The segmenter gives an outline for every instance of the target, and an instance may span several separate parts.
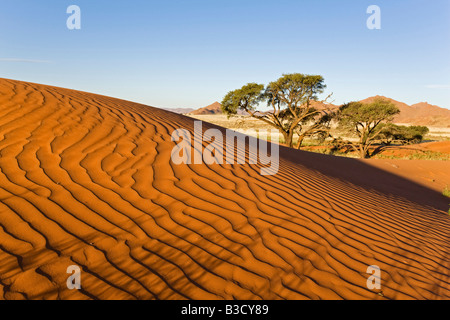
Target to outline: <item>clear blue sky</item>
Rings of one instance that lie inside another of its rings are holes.
[[[201,107],[222,99],[226,93],[249,82],[268,83],[284,74],[297,72],[322,75],[337,104],[359,99],[378,94],[411,104],[424,101],[450,109],[450,0],[313,0],[185,0],[181,1],[121,0],[0,0],[0,77],[48,84],[108,95],[160,107]],[[366,27],[367,7],[373,4],[381,7],[381,30],[370,30]],[[81,30],[67,30],[67,7],[74,4],[81,8]]]

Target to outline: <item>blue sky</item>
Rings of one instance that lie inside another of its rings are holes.
[[[411,104],[424,101],[450,109],[450,0],[344,0],[279,0],[275,1],[257,0],[186,0],[182,1],[120,0],[109,1],[99,0],[0,0],[0,77],[48,84],[108,95],[159,107],[201,107],[222,99],[227,92],[250,82],[267,83],[276,79],[283,74],[296,72],[322,75],[336,104],[361,99],[378,94]],[[81,8],[81,30],[70,30],[66,27],[67,7],[74,4]],[[366,13],[368,5],[378,5],[381,9],[381,30],[369,30],[365,24],[370,15]]]

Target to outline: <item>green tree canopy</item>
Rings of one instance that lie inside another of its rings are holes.
[[[399,143],[404,144],[418,143],[422,141],[424,137],[429,131],[428,127],[424,126],[401,126],[390,123],[388,124],[381,124],[380,127],[381,130],[379,138],[383,140],[384,143],[389,144],[395,142]]]
[[[339,121],[341,128],[345,128],[350,132],[356,134],[358,141],[350,144],[354,150],[358,152],[361,158],[366,158],[370,157],[369,151],[371,146],[376,142],[380,134],[383,130],[384,126],[380,126],[380,124],[392,121],[394,116],[400,112],[400,111],[394,104],[387,100],[379,98],[370,103],[352,102],[342,105],[339,112]]]
[[[222,111],[229,116],[237,114],[238,110],[244,110],[248,112],[254,112],[256,108],[261,101],[263,96],[264,85],[253,83],[249,83],[241,88],[230,92],[225,96],[221,104]]]
[[[266,88],[262,84],[250,83],[241,88],[231,91],[225,96],[222,102],[222,111],[229,116],[237,114],[238,110],[242,110],[248,113],[253,117],[261,120],[280,130],[284,137],[285,143],[292,148],[294,134],[304,132],[304,125],[307,120],[316,123],[318,127],[323,126],[328,123],[321,118],[327,113],[323,110],[318,110],[311,107],[311,101],[318,99],[318,95],[323,93],[326,87],[323,77],[319,75],[308,75],[297,73],[293,74],[285,74],[277,80],[268,84]],[[262,111],[260,107],[262,103],[267,103],[269,111]]]

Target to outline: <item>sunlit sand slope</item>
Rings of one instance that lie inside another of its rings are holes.
[[[0,79],[0,299],[427,299],[450,298],[450,218],[444,211],[395,195],[368,188],[312,169],[302,163],[303,152],[282,148],[279,174],[261,177],[259,167],[252,165],[174,165],[170,160],[172,148],[171,133],[180,127],[193,131],[193,120],[170,112],[108,97],[36,84]],[[69,290],[66,285],[67,269],[71,264],[81,267],[81,290]],[[381,268],[381,289],[369,290],[366,285],[370,264]],[[283,153],[298,154],[297,162],[292,161]],[[321,156],[318,160],[329,161],[329,157]]]

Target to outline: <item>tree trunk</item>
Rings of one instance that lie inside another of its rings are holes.
[[[299,135],[299,139],[297,145],[297,149],[299,149],[300,151],[302,144],[302,143],[305,137],[304,135]]]
[[[365,159],[366,159],[370,158],[369,154],[369,150],[368,146],[363,145],[363,146],[360,147],[360,158]]]
[[[362,160],[363,159],[367,158],[367,153],[366,149],[364,145],[360,144],[359,147],[359,156]]]
[[[285,145],[292,148],[293,146],[293,132],[283,132],[283,134],[285,141]]]

